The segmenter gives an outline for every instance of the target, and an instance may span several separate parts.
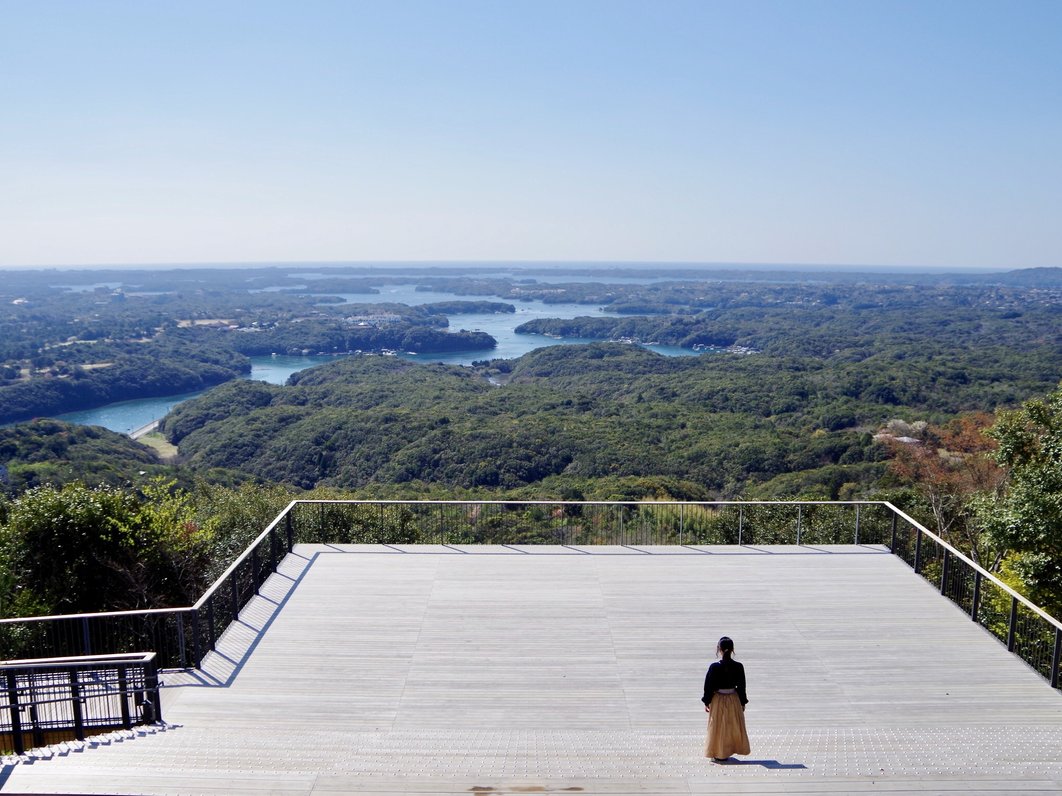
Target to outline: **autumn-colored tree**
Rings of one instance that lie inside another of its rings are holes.
[[[890,470],[896,478],[913,489],[924,500],[938,535],[988,569],[996,569],[1006,551],[996,540],[985,537],[978,513],[973,508],[975,496],[998,496],[1006,474],[995,460],[996,440],[985,433],[995,418],[989,413],[972,413],[957,418],[941,426],[920,422],[891,421],[877,438],[888,446],[891,455]]]

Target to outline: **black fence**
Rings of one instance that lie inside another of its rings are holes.
[[[1049,681],[1052,687],[1058,689],[1062,684],[1062,624],[1026,600],[978,565],[898,510],[893,509],[897,519],[890,549],[913,568],[915,572],[938,587],[941,594],[949,599],[1029,665]]]
[[[103,654],[120,654],[148,650],[155,652],[166,668],[183,668],[194,665],[202,658],[192,644],[192,608],[145,610],[34,617],[0,620],[0,660],[35,658],[82,657]]]
[[[298,501],[285,512],[286,526],[296,542],[477,545],[644,545],[888,544],[891,525],[888,504],[877,502],[744,502],[740,503],[512,501]]]
[[[36,747],[71,739],[84,740],[87,734],[161,721],[158,672],[155,653],[131,654],[9,661],[1,667],[7,702],[0,706],[0,745],[5,753],[22,754],[27,747]]]
[[[697,502],[447,501],[292,501],[192,607],[166,610],[0,620],[0,656],[9,657],[76,655],[149,649],[156,651],[161,668],[198,666],[295,544],[376,544],[629,546],[676,545],[800,545],[855,544],[884,546],[900,557],[1057,688],[1061,686],[1062,624],[1037,608],[985,570],[887,502]]]

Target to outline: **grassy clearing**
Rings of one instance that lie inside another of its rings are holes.
[[[178,448],[165,439],[165,438],[159,431],[154,431],[139,438],[138,441],[154,449],[162,462],[170,462],[175,460],[178,454]]]

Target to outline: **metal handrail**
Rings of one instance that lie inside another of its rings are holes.
[[[819,505],[824,506],[858,506],[875,505],[893,507],[886,501],[858,500],[788,500],[780,501],[758,500],[685,500],[529,500],[525,499],[497,500],[476,499],[454,500],[433,499],[429,500],[403,499],[309,499],[292,501],[285,512],[296,504],[303,505],[329,504],[340,505],[372,505],[385,504],[408,505],[464,505],[468,504],[485,505],[575,505],[579,506],[598,505],[623,505],[653,507],[672,505],[677,506],[746,506],[752,505],[769,506]],[[278,516],[273,525],[282,517]]]
[[[191,610],[191,607],[176,607],[156,609],[135,609],[105,612],[88,612],[73,614],[45,615],[8,618],[0,618],[0,625],[16,623],[23,623],[39,621],[74,620],[93,618],[97,619],[126,616],[131,617],[135,616],[156,615],[179,613],[185,613]]]
[[[244,563],[251,557],[255,548],[268,537],[295,506],[304,501],[292,500],[282,512],[267,526],[265,530],[249,544],[241,554],[213,583],[190,609],[195,610],[201,609],[227,579]]]
[[[1062,622],[1047,613],[988,571],[898,508],[886,501],[881,502],[919,531],[935,541],[951,555],[961,560],[984,578],[988,579],[996,586],[1057,629],[1062,631]]]
[[[7,667],[15,667],[21,669],[44,668],[57,665],[107,663],[139,663],[148,662],[156,657],[156,652],[142,652],[140,653],[131,653],[107,654],[84,656],[63,656],[51,658],[39,658],[10,660],[0,661],[0,669]]]

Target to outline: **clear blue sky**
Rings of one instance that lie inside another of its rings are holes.
[[[731,0],[628,2],[624,0],[236,1],[0,0],[0,265],[339,260],[637,260],[1010,267],[1062,265],[1062,2]]]

